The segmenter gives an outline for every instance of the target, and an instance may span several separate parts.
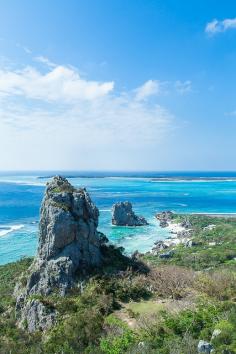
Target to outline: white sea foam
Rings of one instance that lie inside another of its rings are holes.
[[[174,179],[152,180],[149,182],[156,183],[204,183],[227,182],[236,182],[236,179],[220,179],[220,178],[218,179],[184,179],[180,179],[178,180]]]
[[[148,181],[152,179],[149,177],[131,177],[123,176],[125,177],[119,176],[106,176],[108,177],[104,177],[104,179],[113,179],[117,180],[115,179],[120,180],[120,179],[123,180],[131,180]]]
[[[20,185],[35,186],[45,186],[46,182],[44,184],[43,182],[31,181],[16,180],[6,179],[1,179],[0,182],[3,183],[8,183]]]
[[[0,226],[0,237],[3,236],[7,235],[7,234],[12,232],[15,231],[16,231],[23,228],[25,226],[22,224],[18,224],[20,225],[4,226],[6,225]]]
[[[223,215],[236,215],[236,213],[234,212],[193,212],[189,214],[191,214],[196,215],[194,214],[199,215],[220,215],[218,216]]]

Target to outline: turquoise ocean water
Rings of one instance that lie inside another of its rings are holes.
[[[111,173],[107,172],[93,173],[63,172],[74,186],[86,187],[100,212],[99,230],[105,233],[112,242],[125,248],[126,252],[130,253],[136,250],[143,252],[149,250],[157,239],[162,239],[168,236],[167,230],[160,228],[155,218],[155,213],[168,209],[180,213],[217,213],[221,214],[236,213],[236,172],[217,172],[211,173],[203,172],[141,173]],[[36,173],[0,173],[0,264],[4,264],[28,255],[34,255],[37,247],[37,235],[39,215],[39,210],[46,182],[52,175],[59,174],[58,172],[40,172]],[[111,226],[111,209],[113,202],[130,200],[136,212],[146,217],[151,225],[135,228]]]

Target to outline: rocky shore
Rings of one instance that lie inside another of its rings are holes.
[[[161,258],[171,258],[174,253],[173,248],[178,245],[182,244],[186,247],[191,247],[195,244],[191,239],[192,232],[191,225],[187,217],[182,222],[176,222],[174,217],[174,213],[170,211],[164,211],[156,215],[156,219],[160,221],[160,227],[168,229],[170,236],[164,240],[157,240],[154,245],[151,251],[152,254],[157,255]],[[165,249],[166,253],[162,253]]]

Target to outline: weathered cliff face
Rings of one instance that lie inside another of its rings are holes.
[[[41,209],[41,215],[39,229],[39,242],[37,259],[38,258],[44,261],[48,261],[62,257],[69,257],[75,270],[79,266],[83,269],[89,266],[95,266],[99,264],[101,260],[99,248],[99,239],[97,231],[99,212],[97,208],[92,202],[89,195],[85,189],[76,189],[65,179],[61,177],[55,177],[47,186]]]
[[[121,202],[114,204],[112,208],[112,223],[113,225],[122,226],[138,226],[147,225],[148,223],[145,218],[141,216],[137,216],[134,212],[132,208],[132,204],[129,202]]]
[[[92,267],[98,267],[101,263],[102,259],[100,246],[101,242],[97,231],[99,211],[92,202],[89,195],[85,189],[76,189],[64,178],[57,176],[48,184],[45,193],[41,208],[41,214],[39,228],[39,242],[37,254],[35,260],[29,270],[29,276],[24,279],[24,286],[22,280],[17,285],[15,291],[17,302],[16,306],[18,318],[20,323],[27,323],[30,331],[38,329],[44,329],[52,324],[56,316],[55,311],[47,311],[43,304],[34,300],[29,300],[31,295],[42,295],[44,296],[56,291],[63,296],[69,289],[75,285],[77,273],[84,273]]]

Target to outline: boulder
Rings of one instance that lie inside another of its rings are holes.
[[[132,204],[131,203],[127,201],[128,202],[119,202],[113,205],[112,210],[112,223],[113,225],[122,226],[139,226],[148,225],[148,224],[147,220],[143,217],[141,216],[137,216],[134,212],[132,208]]]
[[[190,230],[185,230],[177,232],[177,238],[181,239],[186,238],[187,238],[191,237],[192,233],[192,231]]]
[[[160,227],[166,228],[165,227],[169,226],[169,221],[171,221],[173,217],[173,212],[169,211],[165,211],[155,215],[155,217],[159,220],[160,224]]]
[[[185,221],[182,221],[180,225],[186,229],[188,229],[192,227],[192,226],[188,218],[187,217],[183,220]]]
[[[56,315],[55,311],[48,311],[44,304],[38,300],[29,300],[35,295],[46,296],[55,291],[63,297],[69,289],[75,286],[78,274],[84,274],[92,268],[100,267],[102,261],[101,246],[105,241],[97,230],[99,212],[97,208],[91,200],[89,195],[85,189],[76,189],[64,178],[56,176],[47,185],[41,208],[39,228],[39,240],[37,254],[35,259],[28,271],[26,283],[20,280],[15,289],[17,318],[18,317],[20,325],[27,322],[29,331],[33,331],[37,329],[45,329],[52,325],[55,319]]]
[[[151,253],[152,251],[152,254],[156,255],[160,252],[168,248],[169,247],[164,241],[160,240],[158,242],[157,240],[154,244],[154,248],[153,246]]]
[[[203,353],[210,354],[213,349],[213,347],[209,342],[202,340],[200,340],[198,344],[197,350],[198,348],[198,353]]]
[[[198,243],[196,241],[192,240],[186,240],[188,241],[184,242],[184,246],[187,248],[190,248],[198,245]]]
[[[172,249],[171,251],[164,253],[160,254],[159,257],[159,258],[164,259],[168,259],[172,257],[173,257],[174,253],[174,252]]]
[[[166,221],[168,220],[160,220],[160,224],[159,222],[160,227],[164,228],[169,226],[168,222]]]

